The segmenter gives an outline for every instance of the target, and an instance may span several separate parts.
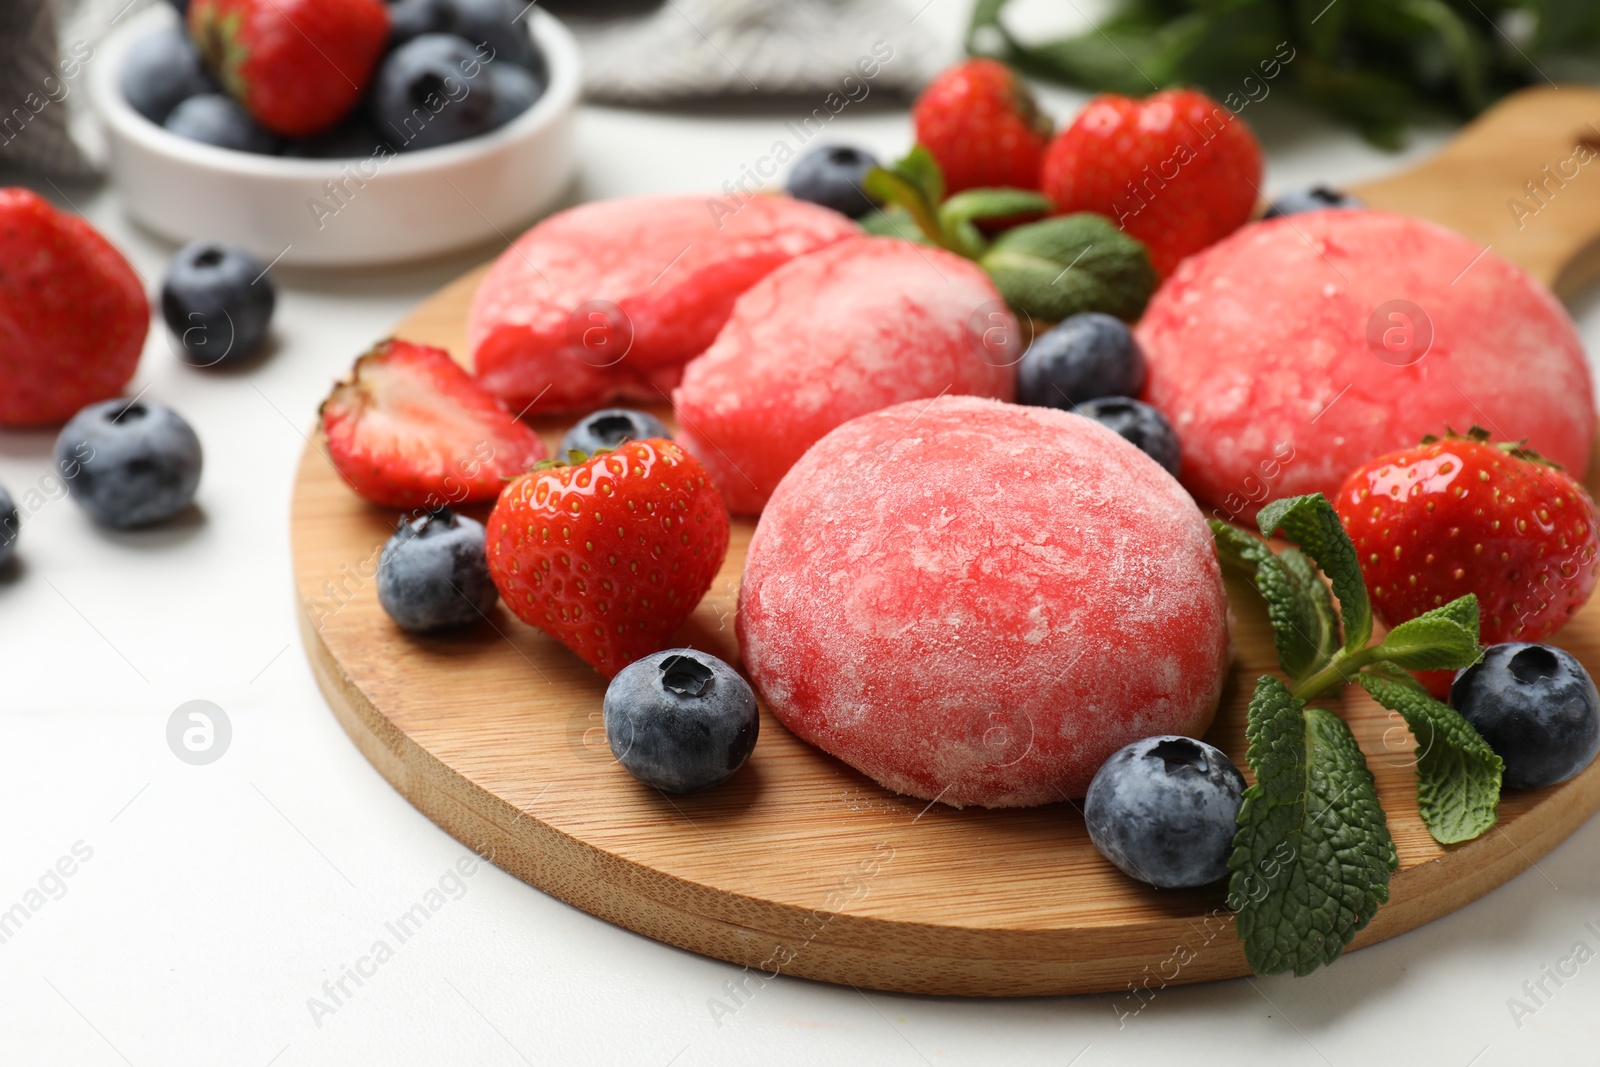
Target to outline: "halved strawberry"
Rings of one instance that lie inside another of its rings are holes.
[[[334,466],[357,493],[374,504],[397,508],[430,508],[495,499],[508,479],[517,476],[548,456],[540,438],[474,381],[443,349],[389,338],[356,360],[350,379],[337,384],[320,408],[322,428]]]

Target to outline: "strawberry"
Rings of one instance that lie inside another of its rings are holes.
[[[729,541],[728,512],[699,462],[670,440],[650,437],[566,466],[558,462],[524,476],[505,487],[487,525],[487,555],[491,575],[505,602],[521,619],[553,636],[608,679],[637,658],[671,647],[671,634],[691,615],[724,561]]]
[[[1117,95],[1102,95],[1090,101],[1072,124],[1050,144],[1043,162],[1040,187],[1061,214],[1088,211],[1108,216],[1147,246],[1158,274],[1165,279],[1182,259],[1212,244],[1246,223],[1256,202],[1263,171],[1262,150],[1248,126],[1225,107],[1201,93],[1189,90],[1166,90],[1141,101]]]
[[[125,258],[85,220],[59,211],[28,189],[0,188],[0,426],[24,426],[62,422],[90,403],[118,396],[136,369],[150,322],[149,306],[141,280]]]
[[[917,100],[913,113],[917,141],[926,147],[940,165],[949,194],[977,187],[1007,187],[1038,190],[1041,159],[1053,128],[1050,119],[1040,111],[1028,87],[1006,65],[991,59],[973,59],[952,66],[933,79]]]
[[[226,90],[264,127],[286,137],[307,137],[330,129],[352,110],[367,86],[386,45],[389,31],[388,9],[381,0],[191,0],[187,16],[189,31],[207,64]]]
[[[1480,611],[1480,642],[1487,645],[1508,641],[1539,642],[1561,627],[1588,599],[1600,574],[1600,515],[1588,493],[1564,471],[1515,445],[1489,443],[1489,434],[1475,427],[1466,437],[1452,435],[1374,459],[1356,470],[1340,489],[1334,505],[1355,545],[1376,616],[1391,627],[1468,593],[1476,594]],[[1448,692],[1450,672],[1431,672],[1422,679],[1437,696]]]
[[[442,349],[390,338],[356,360],[350,380],[338,383],[320,407],[321,423],[333,465],[359,495],[377,505],[402,509],[438,507],[494,499],[508,479],[524,472],[548,455],[542,440],[480,386]]]

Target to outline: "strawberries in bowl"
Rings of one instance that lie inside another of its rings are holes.
[[[573,464],[554,463],[520,478],[505,488],[486,526],[489,571],[507,606],[522,620],[550,634],[608,679],[640,657],[671,647],[671,635],[687,619],[711,585],[729,545],[729,514],[702,466],[679,446],[663,438],[633,441]]]
[[[263,127],[282,136],[305,137],[331,129],[352,109],[369,82],[389,35],[389,13],[381,0],[190,0],[187,17],[190,32],[210,68],[228,91]]]
[[[495,499],[506,482],[547,457],[545,446],[538,436],[481,387],[442,349],[391,338],[379,344],[356,361],[351,377],[336,386],[321,406],[321,425],[333,465],[356,493],[374,504],[401,509],[440,507]]]

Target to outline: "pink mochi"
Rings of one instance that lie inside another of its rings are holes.
[[[1423,436],[1480,425],[1500,440],[1521,440],[1582,478],[1589,465],[1596,418],[1589,368],[1571,319],[1550,293],[1518,267],[1464,236],[1417,219],[1376,211],[1333,211],[1304,214],[1250,226],[1186,261],[1154,297],[1137,331],[1150,365],[1146,398],[1170,417],[1182,444],[1182,480],[1218,516],[1248,522],[1267,500],[1319,491],[1332,497],[1355,467],[1380,454],[1417,444]]]
[[[903,403],[853,420],[829,433],[790,470],[773,494],[749,545],[736,622],[745,663],[771,709],[794,732],[894,791],[955,806],[1024,807],[1081,797],[1102,761],[1126,743],[1161,733],[1202,736],[1214,715],[1230,655],[1226,599],[1209,528],[1190,496],[1162,468],[1118,435],[1082,416],[970,397]]]
[[[680,377],[682,365],[712,342],[740,294],[773,269],[796,256],[859,233],[859,226],[836,212],[784,196],[756,196],[734,213],[713,214],[703,196],[653,196],[594,202],[559,213],[531,228],[500,256],[475,293],[468,318],[468,343],[480,382],[518,411],[588,410],[615,401],[663,402]]]
[[[885,237],[855,237],[795,259],[769,274],[741,296],[713,345],[689,365],[673,397],[682,442],[707,469],[731,512],[758,514],[786,472],[820,438],[848,420],[896,403],[948,393],[1012,399],[1019,348],[1017,324],[985,272],[971,261],[944,251]]]

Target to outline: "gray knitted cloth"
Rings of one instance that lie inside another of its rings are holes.
[[[857,100],[863,89],[904,95],[918,90],[937,70],[935,43],[916,21],[922,0],[678,0],[666,0],[659,8],[641,16],[602,20],[567,18],[584,54],[584,92],[590,100],[626,104],[654,104],[723,96],[808,96],[834,92]]]
[[[84,71],[93,58],[93,45],[86,41],[58,41],[56,15],[49,0],[0,0],[0,165],[69,180],[81,180],[94,175],[94,169],[69,133],[69,110],[79,106],[86,92]]]

